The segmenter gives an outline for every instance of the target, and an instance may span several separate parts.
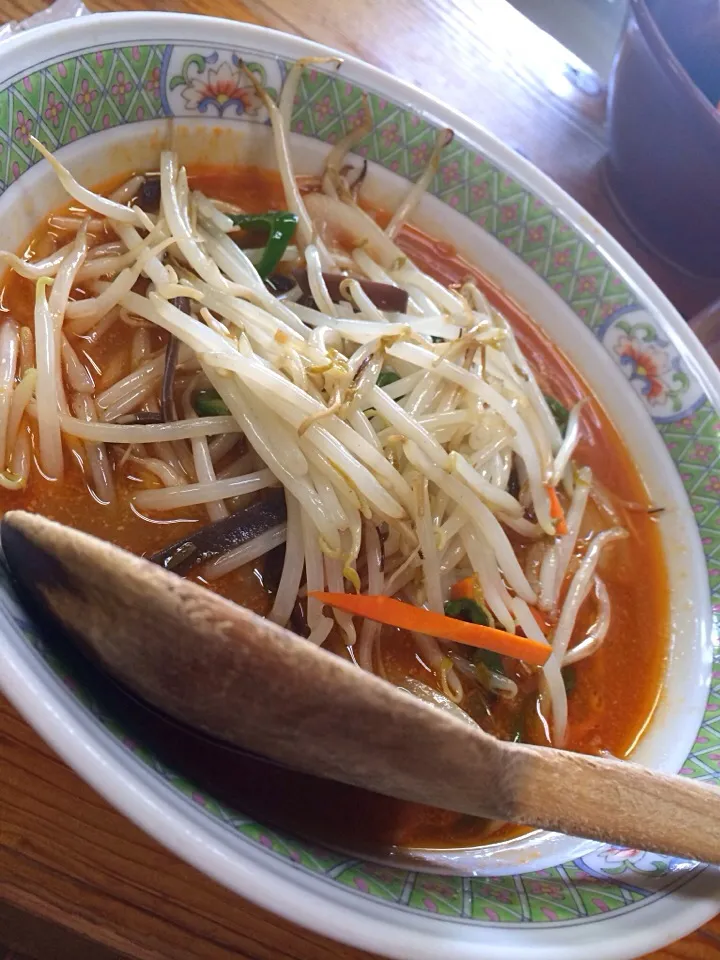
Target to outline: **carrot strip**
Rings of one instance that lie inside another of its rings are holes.
[[[356,595],[310,591],[310,596],[324,603],[352,614],[402,629],[414,631],[431,636],[485,649],[543,667],[551,653],[550,645],[494,628],[467,622],[423,609],[389,597],[372,595]]]
[[[550,505],[550,518],[556,521],[556,531],[559,535],[563,535],[567,533],[567,525],[565,515],[556,492],[555,488],[550,485],[546,485],[546,489],[548,494]]]
[[[468,576],[458,581],[451,587],[450,596],[452,600],[467,599],[475,599],[475,580],[474,576]]]
[[[550,485],[546,485],[546,488],[550,503],[550,515],[552,519],[558,520],[564,516],[564,512],[558,498],[557,493],[554,487]]]

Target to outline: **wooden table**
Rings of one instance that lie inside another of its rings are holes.
[[[222,889],[161,848],[94,793],[42,743],[8,703],[0,698],[0,944],[40,960],[109,960],[123,956],[139,960],[281,960],[357,960],[370,954],[339,946],[278,919]],[[684,277],[638,247],[614,215],[600,189],[596,169],[604,150],[604,93],[592,74],[503,0],[368,0],[352,3],[327,0],[89,0],[93,10],[154,9],[219,15],[268,25],[315,39],[362,57],[440,97],[490,129],[546,171],[596,216],[633,254],[687,317],[720,295],[720,282],[702,282]],[[653,957],[720,960],[720,920],[715,920],[701,931]],[[0,0],[0,21],[26,16],[41,6],[41,0]]]

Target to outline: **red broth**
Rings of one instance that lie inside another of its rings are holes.
[[[631,536],[616,546],[602,572],[612,603],[612,625],[602,649],[576,666],[576,685],[569,696],[569,750],[626,757],[648,724],[659,696],[669,634],[666,572],[656,520],[645,512],[623,511],[623,522]],[[325,841],[362,848],[392,845],[420,848],[463,847],[501,840],[523,828],[490,829],[485,821],[370,794],[356,789],[237,759],[232,779],[242,782],[234,801],[262,817]],[[130,503],[139,482],[130,476],[118,480],[116,504],[104,506],[90,496],[78,457],[66,456],[68,467],[62,485],[46,479],[34,468],[26,489],[18,494],[0,489],[0,511],[21,507],[84,530],[139,554],[149,554],[177,539],[190,527],[206,521],[204,507],[188,508],[162,518],[141,516]],[[470,275],[510,321],[544,389],[569,406],[590,392],[580,375],[533,322],[492,279],[460,258],[452,248],[411,227],[402,230],[398,243],[422,269],[446,284],[461,282]],[[584,410],[582,439],[575,458],[586,465],[617,500],[647,503],[647,495],[629,452],[599,402],[593,398]],[[278,176],[250,167],[230,170],[196,166],[190,169],[191,182],[209,196],[241,204],[249,212],[285,206]],[[129,372],[132,329],[118,322],[96,345],[85,338],[74,338],[76,350],[97,373],[99,382],[113,381]],[[217,592],[262,614],[270,608],[260,569],[236,572],[211,585]],[[4,278],[0,306],[20,323],[33,326],[34,287],[30,281],[9,274]],[[414,673],[427,679],[409,639],[398,632],[382,639],[382,653],[389,675]],[[57,241],[44,224],[30,240],[30,249],[43,256]],[[530,729],[528,739],[544,743],[540,723]],[[588,614],[577,626],[581,632],[590,627]],[[336,652],[347,655],[344,647],[336,643]]]

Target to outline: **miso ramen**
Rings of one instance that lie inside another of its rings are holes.
[[[80,184],[37,142],[72,201],[41,224],[18,256],[6,252],[0,328],[0,507],[32,510],[116,543],[197,581],[296,633],[298,642],[320,645],[429,704],[503,739],[625,758],[647,725],[658,697],[669,631],[666,576],[657,524],[664,505],[651,503],[629,452],[597,400],[560,351],[483,271],[411,224],[452,132],[439,131],[427,168],[394,211],[373,210],[362,198],[369,169],[351,153],[371,127],[370,114],[328,153],[322,177],[297,177],[289,144],[288,117],[303,63],[291,69],[277,105],[256,82],[271,122],[278,172],[246,167],[187,166],[171,146],[159,154],[155,171],[132,171],[112,184]],[[374,797],[375,835],[408,846],[466,846],[503,838],[503,826]],[[383,829],[383,803],[392,810],[393,836]]]

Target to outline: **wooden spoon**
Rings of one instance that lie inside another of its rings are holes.
[[[650,771],[631,763],[500,741],[416,699],[243,608],[109,544],[33,514],[13,510],[1,522],[2,545],[9,565],[27,598],[49,611],[90,655],[121,682],[167,714],[223,740],[295,768],[388,795],[482,817],[507,820],[615,844],[720,863],[720,790],[695,781]]]

